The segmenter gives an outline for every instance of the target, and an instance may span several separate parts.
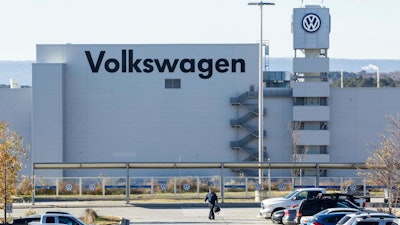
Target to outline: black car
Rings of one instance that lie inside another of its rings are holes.
[[[360,205],[360,203],[355,200],[359,198],[357,198],[350,194],[338,193],[331,193],[327,194],[321,194],[320,197],[323,198],[340,199],[348,200],[356,205],[364,207],[365,206]]]
[[[344,207],[345,208],[354,208],[362,210],[362,208],[349,201],[350,200],[341,199],[321,198],[322,199],[317,198],[317,199],[304,200],[302,201],[297,209],[295,222],[300,225],[300,220],[302,216],[311,216],[325,209],[330,208]]]
[[[13,223],[11,224],[16,225],[28,225],[28,223],[33,222],[40,222],[41,216],[39,215],[33,215],[25,217],[24,217],[13,219]]]

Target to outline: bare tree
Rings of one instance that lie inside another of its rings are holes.
[[[393,197],[394,191],[399,188],[400,180],[400,113],[396,117],[389,115],[386,116],[387,121],[387,125],[385,129],[385,133],[378,136],[380,140],[378,144],[373,145],[373,151],[366,161],[367,170],[361,170],[357,173],[361,176],[365,177],[369,182],[386,186],[388,193],[388,209],[391,213],[394,199],[398,199]]]
[[[299,143],[301,139],[302,135],[302,131],[300,130],[301,126],[301,122],[299,121],[295,121],[293,122],[289,122],[288,125],[289,134],[292,141],[292,162],[301,162],[308,150],[308,149],[305,145],[303,148],[299,148]],[[300,169],[292,169],[292,175],[293,177],[297,177],[301,175],[302,170]]]

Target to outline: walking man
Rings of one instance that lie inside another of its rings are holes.
[[[217,203],[218,205],[218,198],[214,191],[213,193],[213,191],[212,188],[209,188],[209,192],[208,193],[205,197],[204,200],[204,202],[205,204],[208,200],[209,205],[209,209],[210,209],[208,218],[211,220],[215,219],[214,208]]]

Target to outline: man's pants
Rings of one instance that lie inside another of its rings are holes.
[[[215,217],[214,213],[214,209],[215,203],[214,204],[210,203],[209,204],[209,209],[210,207],[209,216],[208,218],[210,219],[214,219]]]

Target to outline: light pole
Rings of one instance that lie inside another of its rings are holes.
[[[269,163],[268,172],[268,197],[270,197],[271,187],[271,176],[270,172],[271,166],[270,158],[268,158],[268,165]]]
[[[255,5],[260,7],[260,31],[259,54],[259,73],[258,96],[258,117],[259,115],[258,122],[258,151],[259,163],[261,164],[263,161],[263,150],[264,152],[263,145],[263,48],[263,6],[266,5],[275,5],[275,3],[267,2],[259,1],[261,2],[251,2],[247,4],[250,5]],[[262,188],[262,183],[263,171],[261,167],[259,170],[259,183]]]

